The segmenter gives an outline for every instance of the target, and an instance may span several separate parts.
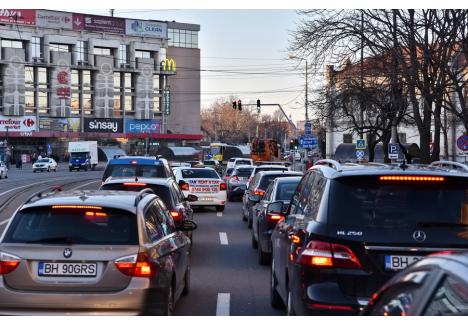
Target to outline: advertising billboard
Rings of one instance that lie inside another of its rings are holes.
[[[161,121],[157,119],[151,119],[147,120],[139,119],[126,119],[125,124],[125,132],[128,133],[140,134],[145,133],[160,133],[161,128]]]
[[[40,27],[49,28],[54,28],[73,29],[73,14],[71,13],[53,11],[45,10],[36,10],[36,26]]]
[[[29,132],[36,131],[36,116],[6,116],[0,115],[0,132],[6,132],[7,130],[10,132]]]
[[[84,131],[87,132],[110,133],[123,133],[123,123],[122,119],[108,118],[84,118]]]
[[[35,25],[36,21],[36,14],[35,9],[0,9],[0,22],[13,23],[27,25]]]
[[[78,30],[85,30],[98,32],[102,32],[124,34],[125,32],[125,19],[121,18],[103,16],[99,16],[83,14],[77,14],[73,13],[73,29]]]
[[[72,118],[59,118],[43,117],[39,117],[39,130],[44,131],[49,131],[72,132],[80,132],[81,130],[80,121],[80,117]]]
[[[145,36],[161,38],[167,38],[167,24],[162,22],[144,21],[140,20],[126,19],[126,26],[125,30],[126,34],[130,35],[141,36]]]

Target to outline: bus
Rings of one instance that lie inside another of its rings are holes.
[[[217,160],[226,164],[229,159],[235,157],[239,157],[250,158],[250,154],[247,146],[239,145],[230,145],[223,143],[210,143],[209,155],[206,156],[206,159],[212,159]],[[247,148],[247,153],[246,151]]]
[[[272,139],[265,139],[253,138],[251,144],[251,157],[253,161],[281,161],[280,153],[277,141]]]

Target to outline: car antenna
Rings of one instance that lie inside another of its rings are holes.
[[[406,165],[404,157],[403,160],[401,164],[400,163],[400,167],[403,171],[407,169],[408,167],[408,165]]]

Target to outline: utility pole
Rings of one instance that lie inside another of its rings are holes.
[[[305,119],[307,123],[309,121],[308,110],[308,63],[306,58],[305,63],[306,63],[305,70],[305,107]]]
[[[364,103],[363,99],[364,83],[364,65],[363,58],[364,38],[364,34],[363,36],[364,30],[364,18],[363,11],[361,11],[361,41],[360,54],[361,58],[360,67],[360,88],[361,92],[360,101],[360,116],[361,128],[359,132],[360,139],[364,139]]]
[[[110,16],[113,17],[114,17],[114,13],[115,9],[110,9]]]

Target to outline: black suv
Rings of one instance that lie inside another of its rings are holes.
[[[375,291],[397,272],[429,254],[443,250],[462,251],[468,249],[468,174],[428,166],[388,165],[342,165],[332,160],[321,160],[304,175],[296,190],[285,218],[277,224],[272,235],[271,303],[276,309],[286,305],[289,314],[357,314]],[[268,213],[281,212],[283,202],[273,202],[267,208]]]

